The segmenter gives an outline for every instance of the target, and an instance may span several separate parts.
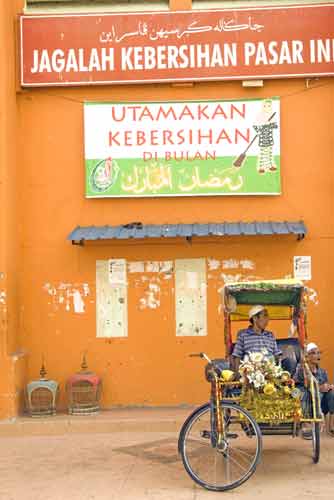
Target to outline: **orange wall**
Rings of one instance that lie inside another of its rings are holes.
[[[6,340],[2,354],[0,395],[0,418],[14,412],[18,404],[1,403],[7,394],[15,395],[26,380],[37,377],[44,354],[49,376],[60,381],[62,390],[60,405],[65,406],[64,389],[66,378],[79,368],[82,353],[87,349],[89,366],[104,378],[103,405],[169,405],[200,402],[208,396],[208,388],[203,379],[203,367],[200,361],[188,359],[188,353],[203,350],[213,356],[223,356],[223,323],[219,308],[219,289],[223,284],[222,273],[246,276],[251,273],[261,278],[277,278],[292,274],[293,255],[311,255],[313,278],[309,285],[317,291],[318,303],[309,302],[309,337],[319,343],[324,353],[324,366],[333,374],[334,339],[330,328],[333,243],[333,181],[334,140],[332,121],[334,110],[334,80],[328,78],[310,82],[308,90],[304,79],[266,81],[263,89],[243,89],[240,83],[203,83],[188,87],[166,85],[121,86],[26,90],[20,90],[14,101],[13,86],[13,68],[11,68],[5,90],[1,89],[1,103],[6,102],[7,129],[0,139],[7,156],[2,159],[0,168],[10,172],[6,186],[0,185],[2,214],[0,255],[8,280],[8,294],[11,298],[11,324],[2,323],[1,338]],[[136,199],[84,199],[84,180],[82,102],[86,100],[134,100],[138,100],[251,98],[281,96],[281,135],[282,195],[275,197],[220,197]],[[138,304],[148,283],[131,274],[129,285],[129,337],[125,339],[97,339],[95,319],[95,260],[115,257],[130,260],[173,260],[177,258],[251,259],[255,265],[255,270],[208,270],[208,337],[175,337],[174,282],[155,275],[146,275],[151,280],[161,278],[161,306],[154,310],[140,310]],[[140,219],[143,223],[163,223],[254,220],[304,220],[310,230],[306,240],[298,242],[292,237],[225,238],[218,241],[207,239],[189,244],[182,241],[131,243],[109,243],[74,247],[65,238],[76,225],[121,224]],[[91,294],[85,298],[85,313],[78,314],[68,310],[46,291],[48,285],[59,290],[64,283],[77,289],[88,283]],[[27,350],[27,370],[21,357],[15,373],[14,358],[7,355],[18,348]],[[14,51],[11,26],[7,23],[5,32],[10,50]],[[0,53],[0,62],[7,61],[5,46]],[[2,9],[1,14],[12,20],[13,13]],[[19,156],[15,164],[15,150]]]
[[[310,284],[318,293],[319,305],[310,302],[309,321],[310,337],[321,344],[324,354],[324,365],[333,373],[332,354],[334,346],[328,319],[331,303],[333,215],[333,144],[332,140],[333,80],[325,79],[315,82],[307,91],[304,79],[266,82],[263,89],[244,90],[240,83],[202,83],[188,88],[165,85],[135,86],[136,100],[171,99],[243,98],[281,96],[281,138],[283,195],[276,197],[225,197],[134,199],[84,199],[82,104],[84,100],[132,100],[134,88],[130,86],[22,91],[18,96],[20,121],[21,181],[23,217],[22,254],[22,304],[24,311],[22,320],[21,345],[29,351],[29,378],[37,375],[43,352],[46,359],[49,375],[61,381],[63,386],[67,376],[79,367],[82,352],[87,349],[89,366],[104,377],[104,405],[121,404],[155,404],[164,405],[199,402],[207,397],[207,386],[203,380],[200,362],[187,359],[187,353],[203,350],[214,356],[223,355],[222,316],[218,313],[219,295],[217,291],[223,284],[221,273],[237,275],[241,271],[208,271],[208,336],[200,338],[175,337],[174,286],[172,281],[163,283],[160,309],[140,311],[138,304],[146,285],[136,282],[137,275],[130,275],[129,294],[129,337],[125,339],[96,339],[95,316],[95,263],[97,259],[124,258],[131,260],[169,260],[193,257],[251,259],[256,267],[250,274],[265,278],[283,277],[292,274],[293,255],[313,255],[313,278]],[[216,242],[208,240],[187,244],[183,242],[113,243],[72,247],[65,237],[77,225],[121,224],[140,219],[143,223],[190,222],[240,219],[305,220],[310,232],[304,241],[298,242],[292,237],[229,238]],[[42,288],[48,283],[59,288],[59,283],[89,284],[91,295],[86,298],[86,312],[81,315],[66,311],[64,305],[54,306],[52,297]],[[242,271],[243,278],[251,272]]]

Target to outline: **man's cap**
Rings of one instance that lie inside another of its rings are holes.
[[[306,352],[308,353],[313,350],[316,349],[318,349],[318,347],[315,343],[311,342],[312,343],[308,343],[306,346]]]
[[[253,318],[252,317],[265,310],[265,307],[262,305],[254,305],[249,311],[249,319]]]

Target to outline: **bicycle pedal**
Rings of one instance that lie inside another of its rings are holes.
[[[209,439],[211,438],[211,432],[206,430],[202,431],[201,430],[200,436],[204,438]],[[238,434],[234,433],[231,433],[227,432],[226,437],[229,439],[236,439],[238,438]]]

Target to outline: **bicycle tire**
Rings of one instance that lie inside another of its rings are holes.
[[[312,457],[314,463],[316,464],[319,462],[320,456],[320,423],[318,422],[313,422],[312,425],[312,446],[313,450]]]
[[[240,432],[245,434],[244,430],[248,423],[252,432],[252,436],[247,435],[247,439],[255,438],[256,443],[255,446],[256,449],[254,457],[250,465],[243,475],[236,480],[223,484],[214,484],[202,477],[198,473],[191,464],[190,455],[192,451],[188,452],[187,441],[192,439],[189,434],[195,423],[199,421],[201,417],[205,416],[204,419],[211,423],[210,414],[211,412],[209,403],[203,405],[195,410],[186,420],[181,429],[179,437],[179,451],[181,455],[183,464],[186,471],[192,479],[195,482],[204,488],[211,491],[227,491],[238,487],[250,478],[255,471],[257,466],[260,462],[262,450],[262,437],[260,428],[250,413],[238,405],[228,402],[222,402],[221,408],[223,412],[225,409],[229,415],[233,411],[239,414],[243,415],[244,422],[240,426]],[[206,440],[210,445],[214,455],[223,457],[222,460],[226,465],[232,457],[227,457],[228,453],[221,453],[211,445],[211,439]],[[200,458],[199,463],[206,463],[206,460]],[[211,424],[207,424],[210,426],[210,432],[212,432]],[[209,431],[203,429],[204,434]],[[242,453],[247,454],[243,450]],[[206,449],[209,449],[207,445]]]

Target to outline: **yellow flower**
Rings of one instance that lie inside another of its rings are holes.
[[[284,386],[283,389],[284,394],[286,395],[290,395],[291,393],[291,391],[289,387],[288,386]]]
[[[289,372],[287,371],[283,371],[281,375],[281,380],[284,382],[288,382],[286,381],[290,380],[291,376]]]
[[[230,370],[223,370],[221,374],[221,378],[225,381],[230,381],[232,380],[234,376],[234,372]]]
[[[276,389],[274,385],[275,384],[270,383],[266,383],[263,389],[264,394],[268,395],[272,395],[275,391],[276,393]]]

